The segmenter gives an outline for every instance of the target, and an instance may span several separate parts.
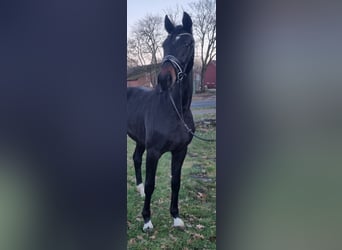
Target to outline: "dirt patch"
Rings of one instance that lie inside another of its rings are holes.
[[[195,121],[195,123],[196,127],[201,128],[207,129],[209,128],[216,127],[216,119],[214,118],[206,118],[199,120]]]
[[[192,166],[193,172],[193,173],[189,175],[193,178],[204,182],[211,182],[215,181],[215,178],[208,177],[207,173],[205,169],[202,165],[195,164]]]

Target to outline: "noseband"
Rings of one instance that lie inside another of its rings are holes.
[[[162,63],[163,64],[167,62],[170,62],[173,67],[176,71],[176,81],[182,81],[183,79],[186,75],[183,68],[182,68],[180,63],[178,59],[175,57],[171,55],[167,55],[163,58]]]

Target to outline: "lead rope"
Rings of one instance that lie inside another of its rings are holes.
[[[171,92],[169,92],[169,96],[174,109],[175,109],[176,112],[179,118],[182,122],[188,133],[189,133],[195,137],[201,140],[209,142],[213,142],[217,140],[213,139],[207,139],[196,135],[188,126],[185,122],[183,117],[179,112],[176,106],[173,98],[171,94]]]
[[[184,120],[183,116],[182,103],[182,95],[181,86],[180,87],[179,85],[180,91],[180,98],[181,110],[181,114],[178,110],[175,103],[170,91],[169,92],[169,96],[174,109],[176,112],[179,118],[182,122],[188,133],[201,140],[209,142],[213,142],[217,140],[213,139],[207,139],[196,135],[188,126]],[[182,68],[179,62],[175,57],[171,55],[166,55],[168,56],[165,56],[162,62],[164,63],[164,62],[168,61],[176,68],[177,74],[177,81],[179,84],[180,86],[182,80],[186,74],[184,73]],[[186,64],[184,68],[186,71],[187,64]]]

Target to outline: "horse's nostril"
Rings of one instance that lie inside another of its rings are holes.
[[[171,74],[168,74],[167,77],[167,82],[170,83],[172,82],[172,78]]]
[[[158,75],[158,80],[163,81],[169,81],[167,80],[172,79],[171,73],[169,72],[163,72]]]

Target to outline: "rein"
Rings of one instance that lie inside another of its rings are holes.
[[[194,133],[188,126],[184,120],[183,115],[181,115],[177,108],[173,98],[171,94],[171,92],[169,92],[169,96],[174,109],[176,112],[179,118],[182,122],[188,133],[189,133],[198,139],[209,142],[213,142],[217,140],[214,139],[207,139],[199,136]]]
[[[209,142],[213,142],[217,140],[214,139],[207,139],[199,136],[194,133],[188,126],[184,120],[183,116],[184,115],[180,113],[177,108],[171,93],[169,90],[169,97],[174,109],[176,112],[179,118],[183,124],[187,131],[189,133],[198,139]]]

